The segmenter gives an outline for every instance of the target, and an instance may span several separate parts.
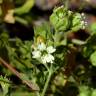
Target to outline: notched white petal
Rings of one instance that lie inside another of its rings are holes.
[[[56,49],[52,47],[54,46],[49,46],[48,48],[47,46],[47,52],[49,53],[53,53],[57,50]]]
[[[40,58],[41,56],[41,52],[39,51],[34,51],[32,52],[33,58]]]
[[[54,59],[54,58],[51,54],[47,54],[41,58],[43,64],[49,63],[53,63]]]

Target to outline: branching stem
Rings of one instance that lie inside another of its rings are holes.
[[[41,96],[45,96],[46,90],[47,92],[48,85],[49,83],[53,72],[52,71],[52,63],[48,72],[49,72],[49,73],[46,81],[42,92],[41,95]]]

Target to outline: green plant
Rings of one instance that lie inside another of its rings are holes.
[[[69,36],[71,34],[75,34],[78,30],[83,29],[86,27],[86,22],[84,22],[84,14],[82,14],[75,12],[69,11],[66,7],[62,6],[54,9],[52,14],[50,17],[50,24],[49,22],[45,22],[44,24],[38,26],[34,26],[34,40],[30,41],[23,41],[18,38],[12,39],[11,40],[6,32],[4,32],[0,33],[0,64],[2,64],[1,68],[2,72],[3,73],[10,77],[13,73],[14,74],[25,84],[20,83],[20,87],[15,89],[15,93],[12,89],[11,85],[6,88],[2,87],[2,88],[4,91],[4,95],[7,96],[6,93],[8,92],[8,87],[10,87],[10,92],[9,94],[13,96],[21,96],[18,94],[23,94],[24,91],[27,90],[26,94],[28,94],[25,96],[46,96],[44,95],[51,96],[76,96],[94,96],[96,89],[92,88],[96,86],[92,85],[91,76],[92,76],[94,72],[92,70],[96,64],[95,56],[96,54],[96,40],[96,36],[95,32],[89,35],[89,37],[84,41],[74,38],[70,39]],[[30,92],[24,85],[30,86],[28,87],[34,91]],[[5,70],[4,66],[8,68],[10,70]],[[18,92],[22,91],[22,93]],[[70,91],[71,93],[68,92]],[[1,85],[2,86],[2,82]],[[7,88],[7,92],[6,91]]]

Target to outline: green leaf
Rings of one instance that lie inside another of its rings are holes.
[[[35,43],[37,43],[44,42],[42,43],[46,42],[49,42],[49,40],[52,40],[52,35],[54,34],[51,33],[50,26],[48,22],[44,22],[43,24],[38,26],[34,27],[34,32],[35,34],[34,39]]]
[[[85,25],[81,22],[83,22],[82,19],[81,14],[77,13],[74,13],[72,19],[72,26],[71,30],[74,31],[78,31],[78,30],[83,28]]]
[[[82,86],[79,87],[79,91],[80,91],[78,96],[91,96],[91,88],[90,88],[87,86],[82,85]]]
[[[96,33],[96,23],[92,23],[90,26],[90,29],[89,29],[92,33],[92,34]]]
[[[91,54],[92,54],[94,50],[93,51],[92,47],[89,46],[85,46],[83,49],[83,56],[87,58],[89,58]]]
[[[90,60],[93,66],[96,66],[96,51],[92,53],[90,57]]]
[[[0,76],[0,84],[2,88],[4,96],[6,96],[9,90],[10,85],[10,81],[5,77]]]
[[[17,15],[21,15],[29,12],[34,5],[35,1],[36,0],[26,0],[26,2],[24,3],[25,4],[18,8],[15,8],[14,13],[19,14]]]
[[[83,49],[83,53],[84,57],[85,57],[89,58],[90,56],[94,51],[95,49],[96,51],[96,34],[91,34],[93,35],[90,35],[88,39],[85,41],[86,43]]]
[[[65,31],[68,27],[69,22],[70,20],[69,19],[68,10],[65,9],[64,6],[60,6],[62,7],[59,7],[53,10],[53,12],[51,16],[50,17],[50,21],[53,26],[55,29],[55,30],[60,31]]]
[[[95,88],[92,92],[92,95],[90,96],[96,96],[96,90]]]

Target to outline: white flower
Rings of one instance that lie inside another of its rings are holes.
[[[47,54],[41,58],[43,64],[49,63],[53,63],[54,59],[54,58],[51,54]]]
[[[44,43],[40,43],[38,46],[38,48],[41,52],[42,51],[46,49],[46,47]]]
[[[43,43],[41,43],[36,47],[38,48],[34,48],[34,51],[32,53],[33,57],[31,57],[37,59],[42,60],[40,61],[44,64],[49,63],[53,63],[54,59],[54,56],[51,54],[53,53],[57,50],[52,46],[46,47],[47,46]]]
[[[47,46],[47,52],[49,53],[53,53],[57,50],[56,49],[52,47],[54,46],[49,46],[48,48]]]
[[[41,56],[41,52],[37,50],[36,50],[32,52],[33,58],[40,58]]]
[[[83,28],[84,30],[87,25],[87,22],[83,21],[81,21],[82,30]]]
[[[82,18],[84,16],[86,15],[83,13],[81,13]]]
[[[83,21],[81,21],[81,25],[84,25],[86,23]]]

